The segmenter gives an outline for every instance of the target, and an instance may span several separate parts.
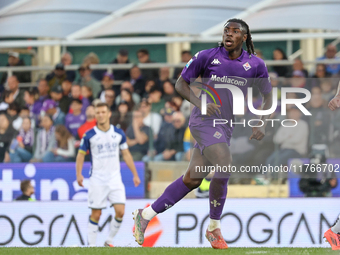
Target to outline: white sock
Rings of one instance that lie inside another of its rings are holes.
[[[91,246],[96,246],[96,241],[98,230],[98,223],[93,222],[90,218],[90,222],[88,224],[88,245]]]
[[[147,220],[151,220],[153,217],[157,215],[157,213],[152,209],[151,204],[149,207],[145,208],[142,212],[142,217]]]
[[[331,226],[331,230],[335,233],[337,234],[340,233],[340,215],[339,215],[337,220],[336,221],[336,222],[332,228]]]
[[[107,243],[112,244],[112,240],[115,236],[119,230],[120,227],[122,223],[122,218],[115,218],[111,220],[110,227],[109,235],[106,241]]]
[[[221,228],[220,221],[221,220],[218,220],[210,219],[210,222],[208,226],[208,231],[210,231],[210,232],[218,228]]]

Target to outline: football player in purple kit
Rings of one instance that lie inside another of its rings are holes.
[[[192,190],[199,187],[203,179],[208,173],[197,173],[194,166],[229,166],[231,162],[231,155],[229,148],[233,127],[230,123],[213,127],[213,119],[219,119],[234,120],[232,94],[228,89],[215,87],[214,84],[220,84],[226,81],[242,90],[245,96],[248,86],[257,86],[263,97],[262,110],[270,109],[272,105],[272,88],[268,76],[268,71],[263,61],[254,55],[254,49],[249,28],[243,20],[237,19],[231,19],[226,22],[223,31],[223,43],[218,47],[201,51],[194,56],[185,67],[176,83],[176,89],[179,94],[194,105],[190,118],[189,125],[191,133],[197,142],[194,147],[190,163],[186,173],[167,187],[162,195],[150,206],[144,209],[138,209],[133,212],[135,223],[134,235],[139,245],[144,243],[144,233],[149,221],[156,215],[168,209],[180,200]],[[228,247],[221,233],[220,220],[227,193],[227,187],[230,173],[216,171],[211,181],[209,193],[210,221],[206,232],[206,236],[212,247],[216,249],[227,249]],[[202,79],[209,79],[209,87],[214,87],[223,102],[223,106],[214,104],[212,100],[207,98],[206,115],[201,115],[201,98],[196,97],[188,84],[200,76]],[[261,127],[253,127],[250,139],[261,140],[265,134],[265,124]],[[262,115],[261,120],[265,123],[269,116]],[[247,51],[243,50],[242,45],[246,43]],[[252,84],[249,80],[257,82]],[[228,80],[231,75],[233,79]]]

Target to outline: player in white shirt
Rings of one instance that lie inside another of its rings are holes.
[[[101,214],[101,210],[107,207],[107,200],[113,205],[115,212],[115,217],[111,222],[109,235],[103,246],[113,247],[112,240],[120,228],[125,209],[125,189],[120,172],[120,166],[119,153],[121,150],[123,158],[133,175],[133,182],[136,187],[141,183],[138,175],[131,155],[126,142],[126,137],[123,131],[109,123],[111,113],[106,103],[100,103],[95,106],[95,117],[97,121],[97,125],[85,133],[82,139],[76,161],[76,172],[78,184],[83,187],[83,182],[84,178],[82,174],[83,165],[86,153],[89,151],[91,158],[92,165],[90,175],[90,183],[88,193],[88,205],[92,210],[88,226],[88,245],[95,246],[98,229],[98,224]]]

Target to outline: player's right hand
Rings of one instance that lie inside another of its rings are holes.
[[[214,115],[216,114],[216,110],[220,115],[221,113],[219,108],[221,107],[220,105],[216,105],[213,103],[208,103],[207,106],[207,115],[210,116]]]
[[[328,107],[333,111],[340,107],[340,96],[336,96],[329,102]]]
[[[83,175],[79,175],[81,176],[77,176],[77,182],[79,186],[84,187],[83,185],[83,181],[84,179]]]

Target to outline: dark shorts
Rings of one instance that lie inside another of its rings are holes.
[[[230,145],[230,141],[232,134],[232,130],[227,128],[224,127],[226,126],[218,125],[215,127],[208,125],[200,124],[202,125],[189,125],[190,130],[193,137],[196,141],[194,148],[196,148],[200,149],[202,156],[204,148],[214,144],[221,143],[227,143],[229,147]]]

